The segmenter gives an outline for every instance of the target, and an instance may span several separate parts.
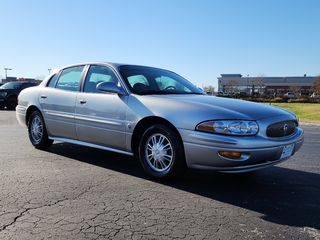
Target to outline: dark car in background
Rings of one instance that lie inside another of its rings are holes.
[[[17,105],[17,97],[22,90],[29,87],[35,86],[39,85],[37,83],[25,82],[21,82],[17,81],[15,82],[8,82],[0,86],[0,108],[4,108],[5,107],[9,110],[14,110]]]

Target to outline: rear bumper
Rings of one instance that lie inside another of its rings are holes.
[[[16,108],[16,117],[20,125],[24,127],[27,127],[26,118],[26,107],[25,107],[18,105]]]

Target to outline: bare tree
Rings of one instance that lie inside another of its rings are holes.
[[[232,93],[234,93],[237,89],[238,84],[237,81],[233,80],[229,80],[231,81],[228,81],[226,88],[227,88],[227,92]]]
[[[215,89],[216,88],[211,85],[207,86],[204,86],[203,88],[204,92],[213,94],[215,90]]]
[[[34,78],[37,80],[44,80],[45,79],[45,75],[39,75]]]
[[[256,87],[259,89],[259,93],[262,93],[262,90],[264,86],[264,75],[259,75],[255,82]]]
[[[296,95],[300,92],[298,91],[302,88],[297,84],[295,83],[290,86],[290,91],[294,93]]]
[[[318,76],[314,81],[311,87],[312,91],[315,93],[319,94],[320,92],[320,76]]]

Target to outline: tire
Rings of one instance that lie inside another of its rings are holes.
[[[44,121],[42,116],[40,112],[38,111],[34,111],[30,116],[28,123],[28,130],[29,138],[33,146],[38,149],[45,149],[51,146],[54,140],[50,140],[48,137]]]
[[[187,169],[183,147],[182,143],[176,132],[175,132],[170,128],[165,125],[156,124],[152,126],[145,131],[143,135],[139,144],[139,155],[140,161],[145,171],[151,176],[158,179],[176,179],[182,175]]]
[[[11,98],[8,98],[7,103],[7,109],[10,110],[15,110],[15,109],[17,105],[17,98],[13,97],[9,97]]]

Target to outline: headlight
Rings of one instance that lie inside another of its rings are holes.
[[[5,98],[7,96],[7,92],[0,92],[0,96],[1,98]]]
[[[257,133],[259,129],[258,125],[255,121],[229,120],[218,120],[216,121],[209,121],[203,122],[199,124],[196,126],[196,130],[207,132],[217,133],[231,135],[245,135],[245,136],[258,134]]]

